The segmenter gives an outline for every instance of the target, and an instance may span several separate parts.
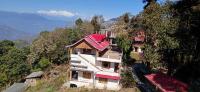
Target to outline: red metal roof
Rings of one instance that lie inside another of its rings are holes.
[[[118,76],[113,76],[100,74],[96,74],[96,77],[105,78],[116,80],[119,80],[121,78]]]
[[[106,37],[106,35],[98,34],[93,34],[89,35],[84,38],[85,40],[86,41],[95,48],[100,51],[102,51],[109,46],[109,42],[105,39]]]
[[[93,34],[89,35],[89,36],[94,39],[98,42],[99,42],[103,41],[106,37],[106,35],[98,34]]]
[[[177,80],[174,78],[161,73],[155,73],[157,74],[153,74],[145,75],[145,76],[151,83],[157,87],[158,87],[161,92],[178,92],[176,91],[181,92],[187,92],[188,88],[188,85],[182,82]]]
[[[106,35],[100,34],[92,34],[90,35],[89,35],[83,38],[75,43],[71,45],[66,46],[66,48],[73,46],[84,40],[88,43],[93,47],[98,50],[101,51],[105,50],[110,44],[109,43],[106,39]]]

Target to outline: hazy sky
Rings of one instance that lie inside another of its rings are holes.
[[[45,14],[51,16],[61,16],[68,17],[79,16],[85,18],[91,17],[92,16],[96,14],[99,15],[103,15],[105,19],[107,19],[119,16],[126,12],[129,12],[135,15],[142,11],[144,5],[142,1],[143,0],[0,0],[0,10],[6,11],[25,12],[32,13],[36,13]]]

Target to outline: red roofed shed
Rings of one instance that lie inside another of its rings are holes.
[[[154,85],[162,92],[187,92],[188,90],[188,85],[180,81],[179,81],[174,78],[170,76],[168,76],[164,74],[160,73],[155,73],[157,74],[149,74],[144,76]]]

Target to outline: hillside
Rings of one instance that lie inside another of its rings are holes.
[[[28,33],[23,32],[15,29],[11,27],[4,25],[0,25],[0,40],[5,40],[3,39],[12,40],[24,38],[27,36],[28,38]]]
[[[20,13],[12,12],[0,11],[0,39],[7,39],[14,40],[24,38],[24,36],[33,36],[38,34],[39,32],[47,30],[50,31],[58,27],[64,27],[72,25],[72,22],[70,21],[52,20],[49,19],[44,17],[36,14],[26,13]]]

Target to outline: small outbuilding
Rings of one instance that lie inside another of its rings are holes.
[[[44,73],[43,71],[37,71],[39,72],[34,72],[29,75],[24,79],[26,79],[25,84],[27,84],[29,86],[35,86],[37,84],[37,80],[40,80],[42,77]]]

